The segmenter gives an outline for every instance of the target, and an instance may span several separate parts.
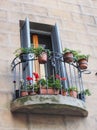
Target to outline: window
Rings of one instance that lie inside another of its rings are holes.
[[[62,53],[62,49],[61,44],[59,33],[58,27],[57,23],[56,25],[49,25],[37,23],[29,22],[29,21],[28,17],[25,21],[20,21],[20,28],[21,42],[21,46],[25,48],[26,47],[31,47],[34,43],[34,46],[42,45],[43,46],[47,49],[51,49],[50,50],[55,53],[53,53],[53,59],[51,59],[46,63],[48,64],[42,65],[38,65],[38,62],[36,61],[24,62],[23,65],[23,79],[26,80],[26,76],[28,75],[32,77],[32,72],[35,71],[39,73],[42,77],[48,77],[54,73],[55,74],[60,74],[60,76],[65,77],[65,69],[64,63],[59,61],[58,58],[59,58],[59,56],[62,61],[62,56],[61,58],[60,53]],[[24,69],[25,67],[26,65],[26,69]],[[55,56],[56,54],[56,58]]]

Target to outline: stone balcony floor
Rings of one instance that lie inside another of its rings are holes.
[[[70,97],[70,96],[54,95],[34,95],[32,96],[27,96],[19,98],[13,101],[12,100],[11,107],[11,111],[14,112],[19,112],[32,113],[36,114],[34,113],[41,114],[54,114],[59,115],[76,116],[82,116],[84,117],[88,115],[88,112],[85,105],[85,102],[82,101],[76,98]]]

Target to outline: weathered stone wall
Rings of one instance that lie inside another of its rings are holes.
[[[96,109],[97,101],[96,93],[97,87],[97,76],[94,75],[97,71],[97,51],[96,53],[97,47],[97,0],[0,0],[0,54],[1,52],[0,59],[0,130],[60,130],[71,130],[69,129],[76,130],[74,129],[81,130],[97,130],[97,107]],[[12,114],[10,111],[10,103],[12,99],[12,91],[13,87],[12,80],[12,75],[10,66],[11,62],[14,57],[13,53],[15,49],[19,48],[20,46],[19,20],[23,20],[27,17],[29,17],[30,21],[35,22],[42,22],[48,24],[54,24],[57,22],[59,26],[61,37],[63,48],[66,47],[79,50],[86,54],[90,54],[89,65],[89,69],[93,72],[89,75],[83,75],[85,87],[91,90],[92,95],[86,99],[86,103],[89,113],[88,118],[76,117],[59,116],[45,115],[36,115],[16,113]]]

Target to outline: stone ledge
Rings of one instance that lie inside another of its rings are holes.
[[[78,99],[72,97],[59,95],[35,95],[31,96],[28,96],[19,98],[13,101],[12,100],[11,107],[11,111],[14,112],[22,112],[29,113],[46,114],[53,114],[60,115],[77,116],[81,116],[86,117],[88,115],[88,111],[86,109],[85,103],[82,101]]]

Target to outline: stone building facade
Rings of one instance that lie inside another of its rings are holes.
[[[97,84],[97,77],[95,74],[97,71],[97,52],[96,54],[97,46],[97,0],[0,0],[0,53],[1,51],[0,60],[0,130],[60,130],[76,130],[74,129],[81,130],[97,130],[97,107],[96,109],[97,102],[96,91],[97,87],[96,82]],[[43,114],[41,115],[37,114],[15,113],[11,113],[10,108],[10,104],[12,100],[13,84],[13,79],[10,66],[11,62],[14,57],[13,51],[20,47],[20,33],[19,20],[25,20],[26,16],[31,20],[29,21],[35,22],[53,25],[56,23],[58,23],[63,48],[67,47],[72,49],[79,50],[86,54],[90,54],[89,63],[89,69],[91,72],[90,76],[89,74],[83,76],[84,85],[91,90],[92,95],[86,98],[86,104],[89,115],[85,118],[81,117],[74,117],[61,115],[47,115]]]

